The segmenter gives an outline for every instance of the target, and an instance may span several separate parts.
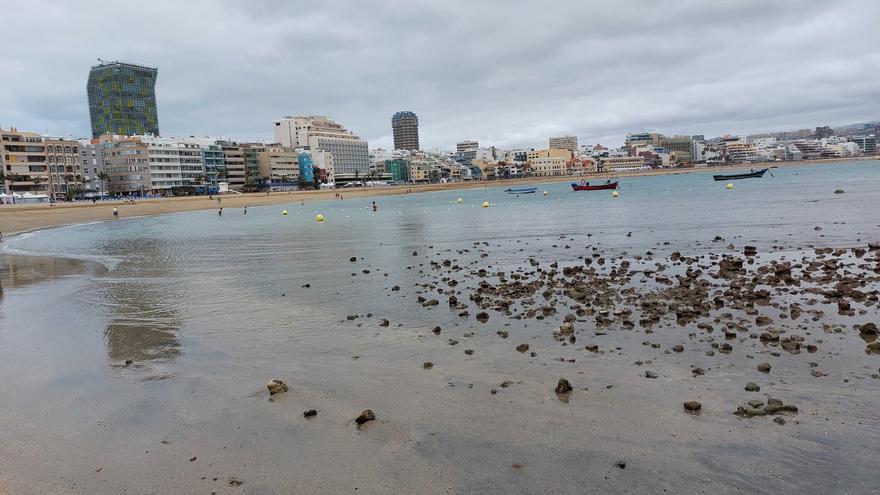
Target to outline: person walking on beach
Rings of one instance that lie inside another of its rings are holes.
[[[119,213],[117,208],[115,206],[112,211],[112,213],[114,217],[114,219],[118,219],[118,217]]]
[[[372,210],[374,213],[377,212],[378,207],[375,201],[373,201],[372,204]]]
[[[247,215],[247,205],[244,205],[243,212],[244,215]]]
[[[222,218],[222,207],[220,207],[218,211],[218,216],[221,216]]]

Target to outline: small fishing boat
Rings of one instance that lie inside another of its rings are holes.
[[[722,181],[743,179],[750,178],[761,178],[770,169],[764,168],[765,169],[756,170],[752,169],[749,173],[729,174],[723,174],[713,175],[713,179],[716,181]]]
[[[610,190],[617,189],[619,182],[617,181],[611,182],[610,180],[604,184],[594,185],[590,185],[590,182],[583,181],[580,183],[570,183],[574,191],[582,191],[605,190]]]
[[[532,187],[534,188],[509,188],[504,191],[508,193],[509,194],[532,194],[536,192],[537,188]]]

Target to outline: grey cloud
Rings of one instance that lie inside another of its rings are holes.
[[[458,140],[471,138],[499,146],[542,146],[551,134],[574,133],[583,141],[617,145],[627,131],[644,129],[712,135],[850,123],[877,118],[880,108],[880,5],[871,0],[813,1],[610,1],[606,2],[448,1],[363,1],[293,2],[226,0],[219,2],[17,2],[4,31],[12,45],[0,62],[0,125],[85,136],[89,131],[85,92],[86,72],[97,56],[159,66],[157,90],[161,131],[166,135],[219,135],[243,139],[269,138],[272,119],[282,115],[315,113],[329,115],[377,145],[390,146],[390,115],[407,108],[420,116],[422,146],[450,148]]]

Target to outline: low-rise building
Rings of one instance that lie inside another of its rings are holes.
[[[529,166],[532,173],[536,176],[553,176],[564,175],[566,172],[566,165],[568,161],[566,158],[558,156],[545,156],[543,157],[535,158],[529,160]]]
[[[599,159],[599,172],[618,172],[643,170],[648,168],[645,164],[645,158],[638,156],[623,156],[619,157],[605,157]]]

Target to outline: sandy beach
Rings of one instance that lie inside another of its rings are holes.
[[[374,197],[412,193],[533,184],[563,182],[585,179],[605,179],[612,176],[618,178],[732,171],[766,166],[795,167],[822,164],[833,164],[863,160],[859,158],[850,160],[817,160],[769,164],[651,170],[647,171],[591,174],[586,176],[568,176],[534,177],[519,179],[378,187],[361,189],[346,189],[314,191],[232,194],[223,195],[221,204],[204,196],[138,200],[134,205],[125,204],[120,201],[106,201],[95,204],[89,202],[29,205],[0,205],[0,232],[7,236],[39,229],[112,218],[113,207],[120,209],[120,219],[192,211],[217,209],[221,205],[225,210],[253,206],[333,199],[338,191],[345,198]]]
[[[541,185],[550,193],[520,196],[447,185],[454,194],[399,194],[381,197],[378,213],[355,195],[402,192],[394,189],[354,191],[343,200],[270,208],[255,208],[246,215],[229,206],[238,196],[223,197],[228,213],[218,217],[215,204],[201,198],[146,202],[131,207],[167,206],[208,211],[97,222],[11,237],[0,256],[0,395],[7,406],[0,415],[0,487],[12,493],[616,493],[876,493],[873,447],[878,441],[880,246],[876,234],[878,162],[775,169],[773,178],[738,182],[733,192],[702,174],[625,179],[621,195],[572,193],[566,182]],[[289,203],[291,198],[332,198],[333,192],[269,196],[270,202]],[[73,206],[38,211],[60,215],[110,207]],[[328,219],[314,222],[318,210]]]

